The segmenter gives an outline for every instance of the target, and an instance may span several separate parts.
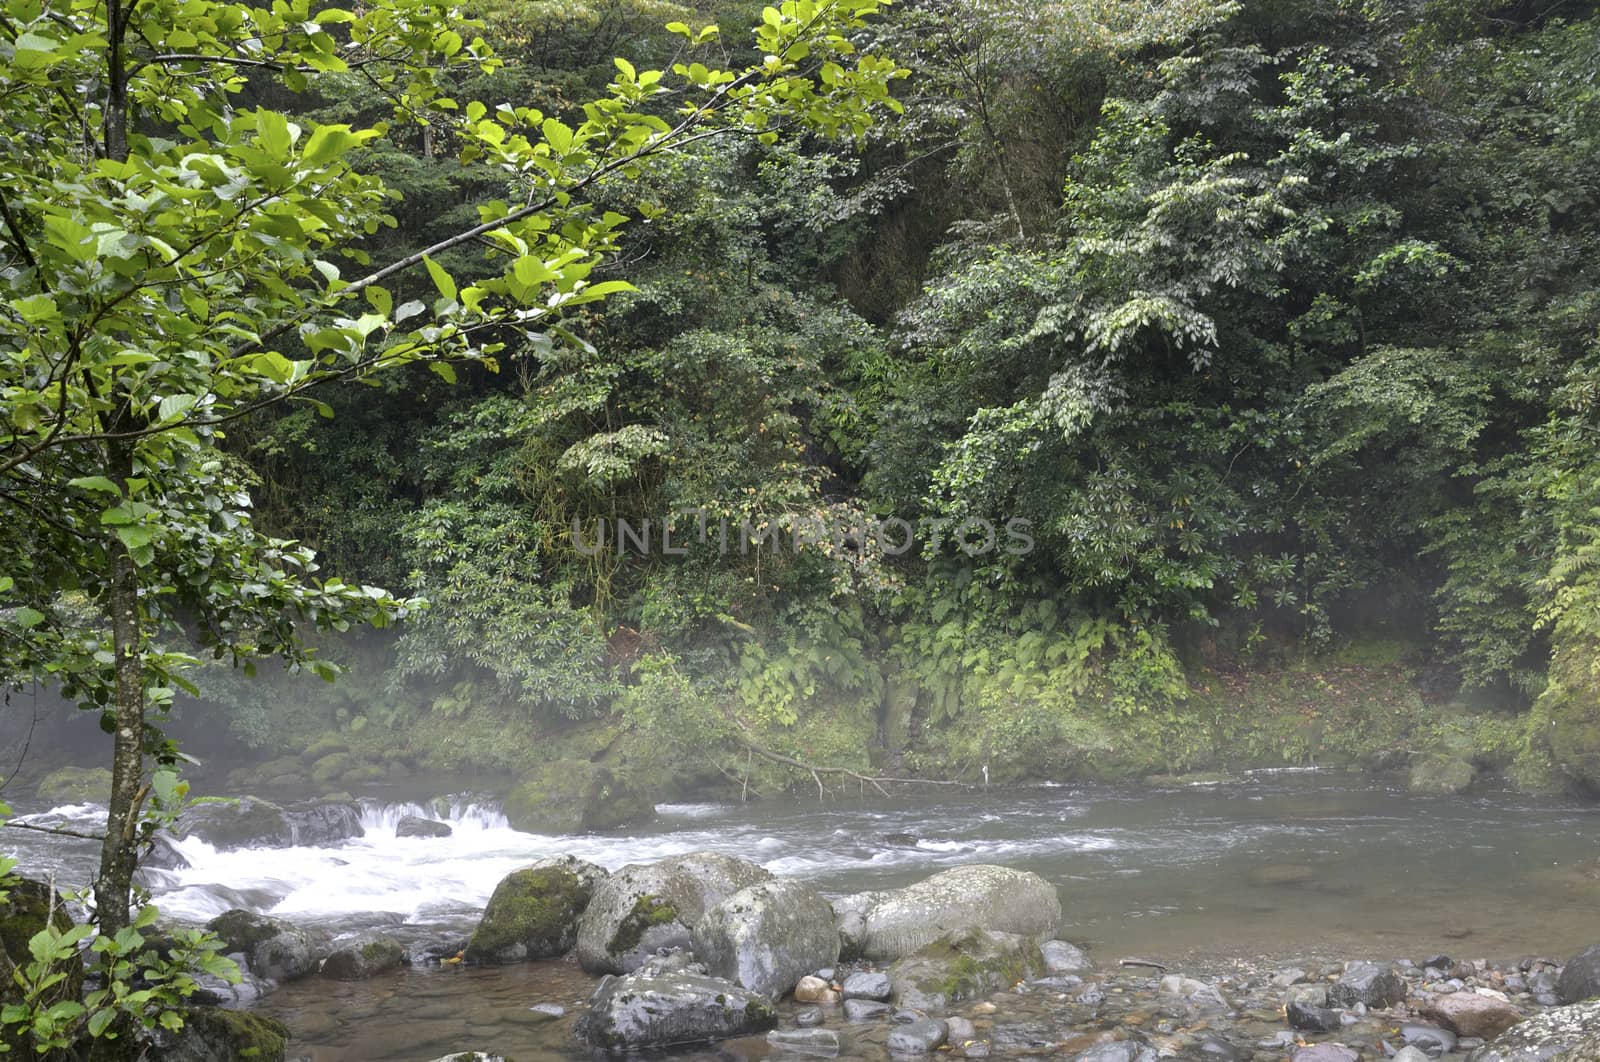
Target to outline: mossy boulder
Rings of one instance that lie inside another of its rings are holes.
[[[404,960],[404,948],[392,938],[381,934],[342,943],[323,960],[320,970],[323,976],[343,981],[364,980],[400,967]]]
[[[482,963],[507,963],[558,957],[570,951],[577,941],[579,921],[597,888],[609,877],[605,869],[569,856],[543,860],[511,873],[498,884],[466,949],[467,960]]]
[[[334,752],[323,756],[312,762],[310,772],[313,781],[322,785],[342,778],[357,765],[357,761],[348,752]]]
[[[1469,789],[1476,777],[1476,771],[1472,763],[1465,760],[1447,757],[1428,757],[1412,765],[1408,777],[1408,788],[1411,792],[1420,794],[1449,795],[1459,794]]]
[[[661,947],[689,947],[692,933],[707,911],[741,889],[772,879],[771,873],[756,865],[718,852],[692,852],[648,865],[632,864],[620,869],[598,887],[579,924],[577,951],[578,963],[590,974],[633,972]]]
[[[739,890],[707,911],[692,933],[693,952],[713,976],[723,977],[775,1001],[793,989],[803,975],[834,965],[839,956],[839,939],[831,906],[819,893],[798,881],[769,881]]]
[[[256,1013],[208,1007],[192,1007],[185,1013],[183,1027],[175,1032],[159,1031],[156,1045],[158,1057],[164,1062],[283,1062],[290,1033],[283,1023]]]
[[[233,909],[211,920],[205,927],[222,941],[228,954],[241,954],[248,970],[260,979],[284,981],[306,976],[316,970],[322,943],[320,939],[304,929],[276,919],[240,909]]]
[[[861,957],[876,961],[892,961],[915,952],[950,931],[972,928],[988,929],[1042,939],[1052,935],[1061,917],[1061,904],[1055,887],[1035,873],[993,865],[973,864],[946,870],[902,889],[850,895],[833,903],[846,957]]]
[[[56,804],[69,803],[105,803],[109,801],[112,783],[112,772],[106,768],[62,767],[46,775],[36,786],[36,796],[41,800]]]
[[[567,834],[611,829],[648,820],[654,815],[654,802],[626,775],[587,761],[577,760],[558,760],[524,775],[505,801],[505,812],[511,828],[524,832],[542,834]]]
[[[946,1011],[954,1003],[979,997],[1043,974],[1047,967],[1036,940],[1024,935],[971,928],[948,933],[890,966],[892,999],[897,1006],[932,1013]]]

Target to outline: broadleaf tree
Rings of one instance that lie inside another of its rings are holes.
[[[310,549],[266,535],[251,522],[248,472],[222,446],[228,425],[270,405],[304,401],[325,412],[318,390],[421,361],[449,380],[464,360],[495,368],[499,359],[580,340],[561,325],[564,314],[629,286],[602,270],[628,219],[594,205],[604,183],[640,177],[658,160],[708,136],[748,136],[770,143],[787,131],[859,139],[881,111],[898,109],[890,88],[906,72],[854,40],[886,0],[789,0],[765,11],[754,33],[760,61],[738,70],[696,62],[718,29],[674,24],[683,46],[671,70],[638,70],[620,58],[608,93],[571,114],[551,115],[507,101],[453,101],[440,88],[451,69],[491,69],[499,62],[460,13],[435,0],[376,0],[356,6],[285,0],[268,8],[216,0],[7,0],[0,7],[0,95],[8,119],[0,150],[0,632],[5,680],[45,679],[100,713],[113,738],[113,793],[93,906],[102,935],[131,925],[131,879],[143,834],[149,762],[178,756],[155,724],[195,659],[182,650],[194,644],[241,663],[267,655],[326,671],[296,637],[303,624],[336,629],[403,618],[421,603],[323,576]],[[480,210],[480,222],[394,262],[371,263],[362,243],[387,223],[388,192],[362,165],[367,148],[415,122],[447,134],[464,161],[497,165],[507,194]],[[367,127],[314,123],[265,104],[356,80],[393,105],[385,120]],[[448,250],[483,246],[482,270],[454,277],[438,260]],[[390,286],[412,274],[435,297],[398,301]]]

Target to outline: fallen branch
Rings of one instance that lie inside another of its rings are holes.
[[[856,780],[864,786],[871,785],[882,795],[887,797],[889,793],[885,786],[896,784],[917,784],[951,786],[969,789],[973,787],[962,782],[913,778],[902,778],[866,775],[845,767],[814,765],[772,750],[741,737],[741,742],[749,753],[778,764],[809,772],[819,789],[819,799],[825,797],[826,791],[821,775],[837,775]]]
[[[105,835],[84,833],[61,827],[50,827],[14,821],[0,823],[0,827],[13,828],[86,840],[103,841]]]
[[[1169,968],[1167,965],[1153,961],[1134,958],[1125,958],[1120,961],[1119,965],[1125,967],[1147,967],[1156,969],[1166,973]]]

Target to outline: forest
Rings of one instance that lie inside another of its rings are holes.
[[[1260,767],[1339,766],[1450,794],[1490,780],[1524,793],[1600,794],[1600,10],[1587,0],[1076,0],[800,0],[685,4],[651,0],[375,0],[319,6],[308,0],[0,0],[0,716],[0,778],[77,765],[56,795],[109,802],[93,905],[106,948],[145,927],[134,870],[191,792],[347,794],[404,774],[493,778],[510,821],[588,830],[634,823],[668,800],[817,796],[1045,782],[1202,779]],[[170,998],[154,995],[27,1012],[36,1042],[157,1022]],[[214,967],[216,943],[195,935],[162,960]]]

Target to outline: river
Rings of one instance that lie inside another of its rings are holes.
[[[1066,916],[1061,935],[1108,959],[1134,955],[1199,971],[1243,956],[1284,958],[1413,957],[1438,949],[1491,957],[1570,953],[1576,944],[1600,941],[1600,911],[1592,903],[1591,863],[1600,855],[1600,808],[1494,792],[1454,798],[1415,797],[1389,786],[1322,772],[1265,772],[1231,785],[1164,790],[1056,785],[967,793],[922,790],[890,800],[663,805],[655,822],[622,834],[547,837],[512,831],[491,801],[463,794],[449,801],[450,838],[396,839],[395,824],[403,814],[439,813],[377,791],[363,800],[365,836],[331,847],[217,852],[201,840],[179,842],[192,867],[154,877],[155,900],[169,918],[197,923],[238,905],[339,932],[380,926],[413,946],[463,939],[501,876],[538,857],[568,853],[610,868],[703,848],[736,854],[831,893],[895,886],[960,863],[989,862],[1036,871],[1059,887]],[[578,1008],[591,983],[567,963],[539,963],[498,969],[420,967],[360,985],[309,981],[281,988],[261,1005],[296,1028],[295,1052],[319,1062],[425,1060],[452,1050],[493,1046],[517,1058],[581,1057],[564,1022],[530,1027],[525,1008],[538,1001]],[[87,881],[94,845],[7,830],[0,848],[22,858],[22,871],[75,885]],[[34,822],[92,826],[104,811],[89,804],[47,809],[18,803]],[[718,1057],[761,1055],[760,1045],[734,1045]]]

